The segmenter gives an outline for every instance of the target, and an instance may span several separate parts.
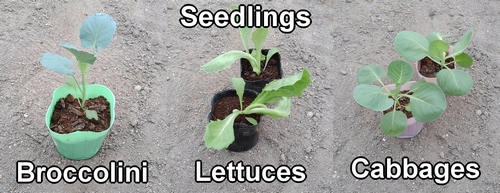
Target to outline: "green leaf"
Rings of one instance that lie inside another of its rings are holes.
[[[473,81],[470,75],[466,72],[462,70],[456,69],[443,69],[436,74],[438,84],[444,92],[446,94],[456,96],[462,96],[468,94],[472,89]]]
[[[449,48],[449,44],[441,40],[436,40],[432,42],[431,42],[429,46],[429,56],[435,59],[437,59],[437,61],[445,61],[446,54],[445,54],[446,52]]]
[[[258,62],[249,54],[241,51],[233,50],[220,55],[202,66],[200,67],[207,73],[209,73],[218,72],[229,67],[237,60],[241,58],[244,58],[248,60],[252,65],[253,66]]]
[[[298,97],[302,96],[302,93],[305,89],[311,82],[310,75],[308,71],[305,68],[303,71],[292,76],[280,79],[276,79],[269,83],[264,87],[262,91],[254,100],[251,104],[265,104],[272,103],[284,97]]]
[[[275,48],[271,48],[268,52],[266,56],[266,59],[264,68],[265,70],[269,61],[273,55],[279,52],[279,50]]]
[[[292,103],[291,102],[287,97],[282,97],[282,98],[274,109],[271,109],[265,106],[261,107],[262,106],[255,107],[257,108],[252,108],[252,105],[248,106],[250,107],[246,109],[242,112],[245,114],[260,114],[269,116],[272,118],[284,118],[289,116],[290,115]]]
[[[72,64],[71,60],[65,57],[56,54],[50,53],[44,53],[41,58],[41,64],[45,67],[53,71],[61,74],[74,75],[75,71],[71,69],[70,68]]]
[[[252,28],[246,27],[239,28],[240,37],[244,46],[245,52],[248,53],[249,53],[249,50],[248,41],[250,37],[251,31],[252,33]],[[230,6],[231,10],[239,10],[239,6],[238,6],[232,5],[234,6]],[[237,21],[235,22],[239,22],[240,19],[239,16],[236,16],[235,20]]]
[[[236,111],[226,117],[224,120],[212,121],[206,126],[206,131],[203,139],[207,148],[214,148],[220,150],[228,147],[234,140],[234,131],[233,126],[236,118],[242,111]]]
[[[245,119],[253,125],[257,125],[258,124],[257,120],[253,119],[255,118],[249,117],[245,117]]]
[[[460,54],[455,57],[455,63],[460,66],[466,68],[470,68],[472,66],[473,62],[473,60],[471,56],[464,52]]]
[[[72,77],[65,77],[64,80],[67,85],[73,87],[75,89],[77,88],[78,84],[74,78]]]
[[[394,45],[396,50],[401,56],[407,60],[412,61],[417,61],[423,58],[428,55],[429,50],[428,52],[429,43],[426,38],[419,34],[415,32],[409,31],[402,31],[397,34],[394,41]]]
[[[355,86],[353,93],[354,98],[357,103],[364,107],[371,109],[375,111],[383,111],[389,109],[394,103],[394,99],[389,98],[389,94],[381,88],[377,86],[373,85],[362,84]]]
[[[381,118],[380,125],[382,132],[387,135],[390,136],[394,137],[399,136],[404,133],[404,132],[407,128],[408,120],[405,114],[399,111],[391,111],[386,114]]]
[[[268,34],[268,28],[258,28],[252,33],[252,37],[251,39],[255,47],[255,49],[257,52],[257,56],[259,56],[255,58],[259,59],[260,57],[264,42],[265,42]]]
[[[464,33],[457,43],[455,45],[452,53],[448,55],[450,56],[448,57],[454,57],[464,52],[467,47],[469,44],[471,40],[473,34],[473,30],[471,29],[470,29],[465,33]]]
[[[388,76],[396,86],[399,86],[409,81],[413,76],[413,70],[411,66],[407,62],[400,60],[396,60],[392,62],[391,62],[388,67]]]
[[[448,34],[444,34],[437,32],[433,32],[429,34],[426,37],[426,38],[428,41],[430,43],[436,40],[443,40],[444,38],[448,38],[452,36]]]
[[[445,110],[447,105],[446,99],[444,94],[442,90],[436,84],[427,82],[423,78],[412,85],[410,89],[413,93],[412,95],[408,95],[410,102],[409,107],[412,111],[414,118],[419,122],[430,122],[436,120],[441,117]]]
[[[81,51],[75,47],[67,43],[61,43],[61,46],[68,50],[69,51],[75,56],[78,61],[90,64],[92,64],[94,63],[96,59],[95,55],[84,51]]]
[[[358,72],[356,77],[359,84],[370,84],[374,82],[375,81],[381,81],[381,79],[387,75],[387,71],[385,71],[385,69],[379,66],[375,65],[369,65],[362,67]]]
[[[98,120],[98,115],[96,111],[94,110],[85,110],[86,116],[89,120],[93,119]]]
[[[241,39],[246,53],[249,53],[249,50],[248,41],[250,37],[251,31],[252,33],[252,28],[244,27],[243,28],[239,28],[240,36]]]
[[[235,88],[237,96],[238,96],[240,104],[240,110],[243,110],[242,100],[244,92],[245,82],[242,78],[234,78],[233,76],[232,81],[234,89]]]
[[[105,48],[108,47],[111,41],[116,30],[116,23],[111,16],[104,13],[97,13],[87,18],[84,22],[80,29],[80,38],[82,47],[87,48],[91,48],[96,52]]]

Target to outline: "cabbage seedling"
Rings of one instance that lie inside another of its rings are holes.
[[[96,61],[98,51],[108,47],[116,30],[116,24],[112,17],[103,13],[97,13],[87,18],[84,22],[80,29],[80,33],[79,37],[83,48],[91,49],[91,52],[88,52],[80,50],[74,46],[67,43],[61,43],[60,45],[74,55],[77,61],[78,68],[81,73],[81,83],[75,78],[75,70],[71,69],[72,61],[64,56],[48,52],[43,54],[41,58],[41,64],[45,67],[55,72],[66,75],[72,76],[64,78],[66,84],[74,88],[76,93],[80,92],[82,95],[81,101],[78,100],[81,108],[85,110],[86,117],[89,119],[93,119],[98,120],[97,112],[94,110],[85,109],[84,107],[86,99],[86,89],[89,73],[89,68]]]
[[[242,99],[244,91],[245,83],[242,78],[233,78],[232,82],[240,101],[240,109],[234,109],[232,113],[223,120],[211,121],[206,127],[206,131],[203,139],[207,148],[213,148],[220,150],[228,147],[235,140],[233,124],[237,116],[243,114],[243,115],[256,114],[267,115],[273,118],[284,118],[289,116],[290,114],[292,104],[289,98],[292,97],[301,97],[304,89],[309,85],[311,81],[309,72],[306,70],[303,71],[292,76],[286,78],[275,80],[267,84],[250,105],[243,109],[242,104]],[[246,117],[249,122],[253,124],[257,124],[256,120],[252,118]],[[270,108],[266,105],[277,103],[277,104],[274,108]]]
[[[397,52],[405,59],[411,61],[417,61],[423,59],[424,57],[428,57],[441,66],[441,70],[436,74],[437,82],[445,94],[460,96],[468,94],[472,90],[473,81],[470,75],[465,71],[458,69],[451,69],[447,66],[446,59],[454,57],[455,63],[464,68],[470,68],[473,63],[473,58],[463,51],[468,47],[472,37],[473,30],[471,29],[464,33],[457,43],[454,46],[453,50],[450,54],[446,55],[446,52],[449,48],[449,44],[442,39],[451,37],[451,35],[443,34],[435,32],[431,33],[425,37],[415,32],[409,31],[402,31],[397,34],[394,41],[394,45]]]
[[[357,74],[357,79],[358,85],[354,88],[353,95],[356,102],[362,106],[375,111],[384,111],[393,108],[392,111],[388,112],[381,118],[380,125],[382,132],[389,136],[399,136],[406,130],[408,119],[404,113],[395,109],[398,104],[401,97],[408,97],[410,101],[409,105],[404,108],[411,112],[416,121],[421,122],[428,122],[436,120],[442,115],[447,106],[446,99],[443,92],[440,87],[432,83],[426,82],[423,78],[417,82],[413,83],[409,91],[413,94],[401,94],[400,91],[402,85],[411,80],[413,72],[412,68],[406,61],[397,60],[390,63],[388,67],[388,71],[377,65],[370,65],[362,67]],[[389,90],[381,80],[386,76],[395,84],[396,89]],[[383,88],[370,84],[374,82],[379,82]]]
[[[250,63],[254,72],[258,75],[261,73],[261,61],[265,60],[264,70],[266,68],[269,60],[274,54],[279,52],[279,50],[275,48],[270,48],[266,56],[263,56],[261,52],[265,41],[267,37],[268,33],[268,28],[258,28],[252,32],[252,28],[244,27],[239,29],[240,35],[245,50],[243,51],[236,50],[230,51],[218,56],[202,66],[202,70],[208,73],[218,72],[229,67],[237,60],[243,58],[247,59]],[[250,53],[248,45],[248,40],[251,34],[251,39],[255,47],[255,49]],[[238,7],[232,6],[232,10],[236,9]]]

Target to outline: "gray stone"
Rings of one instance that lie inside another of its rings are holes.
[[[339,72],[343,75],[347,75],[347,72],[344,70],[342,70]]]
[[[307,116],[310,118],[314,116],[314,113],[312,112],[307,112]]]
[[[395,27],[391,25],[387,26],[387,31],[389,32],[393,32],[395,29]]]
[[[136,85],[134,88],[134,90],[139,92],[140,90],[141,92],[142,87],[140,85]]]

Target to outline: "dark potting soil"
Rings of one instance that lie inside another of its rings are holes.
[[[85,108],[92,110],[96,110],[98,115],[98,120],[92,119],[91,120],[87,119],[84,110],[80,108],[79,102],[69,93],[66,98],[62,98],[56,103],[54,111],[52,117],[50,127],[53,131],[61,134],[65,134],[70,133],[76,131],[87,131],[100,132],[105,130],[109,128],[110,121],[111,117],[110,110],[110,105],[108,101],[102,96],[96,97],[98,98],[87,99],[85,103]]]
[[[442,69],[441,65],[438,64],[428,57],[426,57],[419,61],[421,62],[421,63],[419,71],[423,76],[430,78],[435,78],[437,73]],[[451,63],[446,66],[449,67],[447,68],[454,69],[454,58],[449,58],[444,62],[449,63]],[[449,53],[445,54],[448,55],[448,54]]]
[[[225,97],[218,100],[215,104],[211,120],[222,120],[226,118],[227,116],[233,112],[233,109],[238,109],[240,108],[239,99],[237,96],[228,96],[230,97]],[[252,125],[251,123],[246,120],[244,115],[239,115],[236,119],[234,123],[244,124],[248,125]],[[243,100],[243,108],[248,107],[246,106],[250,105],[253,100],[253,98],[245,97],[244,95]],[[252,114],[248,115],[245,115],[253,118],[258,121],[256,122],[261,122],[258,114]]]
[[[412,113],[411,112],[406,110],[405,107],[409,105],[410,101],[410,98],[406,97],[400,97],[399,100],[399,104],[400,105],[396,104],[396,110],[399,111],[403,112],[407,117],[408,119],[413,117]],[[400,92],[401,94],[405,94],[412,95],[413,93],[414,92],[409,92],[409,90],[405,90]],[[384,111],[383,112],[384,115],[392,111],[394,107],[394,105],[388,109]],[[392,96],[389,96],[389,98],[392,98]]]
[[[252,67],[249,61],[245,59],[241,59],[243,73],[242,77],[243,79],[248,81],[265,80],[272,81],[272,80],[281,78],[280,76],[280,72],[279,68],[278,63],[275,59],[270,59],[266,68],[264,69],[265,64],[265,60],[261,62],[261,71],[260,75],[258,75],[254,72]]]

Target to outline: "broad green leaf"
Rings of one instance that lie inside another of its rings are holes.
[[[84,51],[81,51],[74,46],[71,45],[67,43],[61,43],[62,48],[63,47],[69,51],[75,56],[78,61],[90,64],[92,64],[94,63],[96,59],[95,55]]]
[[[392,82],[398,86],[399,86],[407,82],[412,79],[413,74],[413,70],[411,66],[407,62],[400,60],[396,60],[392,62],[391,62],[388,67],[388,76],[392,81]]]
[[[268,33],[268,28],[258,28],[252,33],[252,37],[251,39],[254,45],[256,50],[259,51],[261,51],[263,47],[264,41],[265,43]],[[261,54],[262,53],[258,52],[257,54]],[[261,57],[256,57],[259,58]]]
[[[111,41],[116,30],[116,23],[111,16],[104,13],[97,13],[87,18],[84,22],[80,29],[80,38],[82,47],[86,48],[90,48],[96,52],[105,48],[108,47]]]
[[[437,32],[433,32],[429,34],[426,37],[426,38],[428,41],[430,43],[436,40],[443,40],[444,38],[448,38],[452,36],[448,34],[444,34]]]
[[[234,78],[233,76],[232,81],[234,89],[235,88],[237,96],[238,96],[240,104],[240,109],[241,111],[243,107],[242,103],[242,100],[244,92],[245,82],[242,78]]]
[[[370,84],[377,80],[380,82],[382,78],[386,76],[387,75],[387,71],[385,71],[385,69],[380,66],[374,65],[368,65],[363,67],[358,71],[356,78],[357,78],[358,85],[359,84]]]
[[[96,111],[94,110],[85,110],[86,116],[89,120],[93,119],[98,120],[98,115]]]
[[[460,54],[455,57],[455,63],[462,67],[466,68],[470,68],[472,66],[473,62],[473,60],[471,56],[464,52]]]
[[[444,94],[442,90],[436,84],[427,82],[423,78],[412,85],[410,89],[413,93],[412,95],[407,95],[410,99],[409,109],[411,109],[413,115],[417,122],[430,122],[436,120],[441,117],[445,110],[447,105],[446,99]]]
[[[272,103],[284,97],[298,97],[302,96],[302,92],[307,88],[311,81],[309,72],[305,68],[303,71],[292,76],[280,79],[276,79],[266,85],[261,92],[251,104],[265,104]]]
[[[244,27],[243,28],[239,28],[240,36],[246,53],[249,53],[249,50],[248,41],[250,37],[252,30],[252,28]]]
[[[223,120],[211,121],[206,127],[206,131],[203,139],[207,148],[214,148],[220,150],[228,147],[234,140],[234,130],[233,126],[236,118],[241,112],[236,112],[229,115]]]
[[[449,48],[449,44],[441,40],[436,40],[432,42],[431,42],[429,46],[429,56],[440,61],[445,61],[446,52]]]
[[[245,52],[248,53],[249,53],[249,50],[248,41],[250,37],[252,30],[253,29],[248,27],[244,26],[246,27],[238,28],[240,33],[240,37],[244,46]],[[231,10],[238,10],[239,8],[239,6],[233,6],[235,5],[231,6],[230,5]],[[239,16],[236,16],[236,22],[239,22],[240,19]]]
[[[428,55],[428,51],[429,43],[426,38],[419,34],[415,32],[409,31],[402,31],[397,34],[394,41],[394,45],[396,50],[401,56],[407,60],[412,61],[417,61],[423,58]]]
[[[253,125],[257,125],[258,124],[257,120],[253,119],[255,118],[249,117],[245,117],[245,119]]]
[[[441,88],[445,94],[456,96],[462,96],[468,94],[472,89],[473,81],[470,75],[466,72],[462,70],[456,69],[446,69],[439,71],[436,75],[438,84]]]
[[[375,111],[382,111],[386,110],[391,107],[394,103],[394,99],[389,98],[389,94],[383,90],[379,87],[374,85],[360,84],[355,87],[353,93],[354,98],[357,103],[364,107],[371,109]]]
[[[70,68],[72,64],[71,60],[65,57],[56,54],[50,53],[44,53],[41,58],[41,64],[45,67],[53,71],[61,74],[74,75],[75,71],[71,69]]]
[[[78,84],[76,81],[73,77],[65,77],[64,80],[67,85],[70,86],[75,89],[77,88]]]
[[[279,50],[275,48],[271,48],[268,52],[266,56],[266,59],[264,68],[265,70],[269,61],[273,55],[279,52]]]
[[[291,102],[288,98],[284,97],[278,102],[278,103],[276,107],[273,109],[265,107],[249,108],[244,110],[243,114],[260,114],[269,116],[272,118],[284,118],[289,116],[290,115],[292,103]]]
[[[248,60],[252,65],[252,67],[255,63],[259,63],[251,55],[242,51],[233,50],[225,53],[213,59],[209,62],[200,67],[204,70],[207,74],[208,73],[218,72],[229,67],[237,60],[241,58],[244,58]]]
[[[381,129],[383,133],[389,136],[395,137],[400,135],[403,134],[407,127],[408,121],[407,117],[406,116],[403,112],[397,111],[391,111],[386,114],[381,118],[380,125]]]
[[[78,67],[83,75],[87,72],[87,68],[89,64],[84,62],[78,61],[77,62]]]
[[[454,57],[464,52],[467,47],[469,44],[471,40],[473,34],[473,30],[471,29],[470,29],[465,33],[464,33],[457,43],[455,45],[453,51],[449,56],[452,57]]]

